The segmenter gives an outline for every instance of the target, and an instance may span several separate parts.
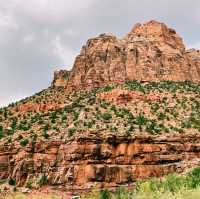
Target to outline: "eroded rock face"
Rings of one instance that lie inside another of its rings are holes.
[[[82,49],[80,55],[77,56],[73,67],[70,73],[68,81],[65,82],[64,86],[69,90],[73,89],[88,88],[86,89],[102,86],[109,83],[120,83],[129,80],[154,81],[164,80],[183,81],[188,80],[196,82],[200,82],[200,53],[195,50],[186,51],[182,39],[177,34],[175,30],[168,28],[165,24],[154,21],[151,21],[145,24],[136,24],[130,33],[127,34],[123,39],[119,39],[112,35],[103,34],[96,38],[90,39]]]
[[[53,86],[60,87],[65,87],[66,83],[67,84],[70,72],[71,71],[63,70],[58,70],[60,71],[55,71],[54,74],[54,79],[52,83]]]
[[[27,104],[22,104],[16,107],[16,111],[20,111],[18,112],[24,113],[30,111],[40,111],[45,112],[51,110],[56,110],[60,108],[62,108],[66,105],[62,104],[50,103],[51,104],[37,103],[25,103]]]
[[[160,95],[158,94],[153,93],[145,94],[138,91],[131,91],[124,89],[120,89],[116,88],[118,89],[113,89],[112,91],[99,93],[97,95],[97,99],[102,100],[104,100],[111,103],[115,102],[119,104],[124,104],[128,102],[135,101],[133,102],[144,101],[159,101],[162,99]]]
[[[59,141],[52,141],[48,142],[38,141],[35,143],[30,143],[26,147],[22,147],[15,143],[10,145],[2,145],[0,149],[0,179],[6,179],[9,177],[16,180],[18,186],[25,185],[29,180],[37,181],[38,176],[47,175],[48,184],[70,190],[74,189],[79,190],[95,187],[115,187],[121,185],[132,185],[136,180],[151,177],[160,177],[172,172],[182,172],[191,166],[195,167],[194,158],[197,164],[200,154],[200,135],[194,134],[176,135],[164,135],[160,136],[142,135],[136,135],[133,137],[122,137],[108,136],[103,139],[96,137],[78,138],[67,143]]]

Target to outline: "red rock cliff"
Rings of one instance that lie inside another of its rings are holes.
[[[181,81],[188,80],[196,82],[200,82],[200,54],[198,50],[192,50],[186,51],[182,40],[174,29],[168,28],[165,24],[155,21],[151,21],[145,24],[136,24],[132,30],[123,39],[119,39],[112,35],[104,34],[92,39],[88,40],[85,46],[83,46],[80,55],[77,56],[75,62],[68,79],[63,85],[68,89],[77,88],[75,89],[96,87],[111,83],[120,83],[129,80],[154,81],[165,80]]]
[[[27,184],[28,181],[38,182],[36,180],[43,174],[47,175],[48,184],[64,190],[84,190],[91,188],[115,187],[121,185],[132,185],[136,180],[151,177],[160,177],[171,172],[182,172],[191,167],[199,164],[200,150],[199,135],[195,134],[179,135],[164,135],[160,136],[142,135],[138,135],[131,138],[123,137],[105,137],[101,139],[91,134],[88,138],[78,138],[67,143],[60,141],[40,142],[34,143],[34,151],[32,142],[26,147],[21,147],[15,143],[11,145],[1,145],[0,150],[0,180],[11,178],[16,180],[18,186]]]

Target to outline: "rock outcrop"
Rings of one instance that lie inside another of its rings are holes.
[[[186,50],[182,40],[177,34],[175,30],[168,28],[165,24],[154,21],[151,21],[145,24],[136,24],[132,30],[123,39],[119,39],[112,35],[106,34],[102,34],[98,37],[88,40],[86,44],[82,49],[80,55],[77,56],[73,67],[70,72],[68,80],[55,85],[61,85],[67,88],[67,90],[86,88],[87,89],[102,86],[111,83],[121,83],[129,80],[152,81],[166,80],[181,81],[190,80],[188,81],[199,82],[200,80],[200,54],[198,50]]]
[[[167,135],[154,136],[153,135],[136,135],[132,137],[122,137],[108,136],[101,139],[94,135],[89,135],[88,138],[78,138],[67,143],[58,140],[46,142],[41,141],[29,143],[26,147],[20,147],[17,143],[9,145],[1,145],[0,152],[0,180],[10,178],[16,180],[18,186],[26,185],[29,182],[37,182],[41,175],[45,176],[49,185],[62,188],[62,190],[83,190],[91,188],[114,187],[121,185],[132,185],[138,179],[142,179],[150,177],[160,177],[172,172],[182,172],[199,163],[200,153],[200,135],[196,134],[178,135]]]
[[[123,89],[113,89],[113,90],[109,92],[105,92],[99,93],[97,95],[97,99],[102,100],[104,100],[111,103],[116,102],[119,104],[124,104],[128,102],[135,101],[133,102],[146,101],[159,101],[161,100],[161,96],[157,94],[154,93],[150,94],[144,94],[140,92],[136,91],[130,91]]]
[[[60,71],[55,71],[54,74],[54,78],[52,84],[53,86],[58,87],[65,87],[66,83],[67,84],[70,72],[71,71],[63,70],[58,70]]]

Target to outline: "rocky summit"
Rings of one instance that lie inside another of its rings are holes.
[[[56,71],[54,75],[54,79],[50,87],[32,96],[12,104],[7,107],[0,108],[0,169],[1,191],[16,186],[17,188],[24,187],[29,190],[38,189],[44,186],[63,191],[77,192],[94,189],[113,188],[120,186],[133,186],[137,180],[152,177],[160,177],[174,172],[181,173],[199,165],[200,151],[200,52],[194,49],[186,50],[182,40],[175,31],[164,24],[154,21],[143,24],[136,24],[131,31],[124,38],[119,39],[112,35],[104,34],[89,40],[76,58],[71,71],[64,70]]]
[[[55,86],[63,86],[67,88],[67,90],[71,90],[83,88],[90,88],[99,87],[111,83],[122,83],[129,80],[150,81],[170,80],[175,81],[183,81],[187,80],[195,82],[200,82],[200,54],[199,50],[186,50],[183,42],[175,30],[168,28],[165,24],[154,21],[151,21],[145,24],[136,24],[131,31],[124,38],[120,39],[110,34],[102,34],[95,38],[88,40],[85,46],[83,46],[80,55],[77,56],[73,67],[71,71],[64,73],[66,74],[64,80],[63,77],[64,71],[58,72],[55,73]]]

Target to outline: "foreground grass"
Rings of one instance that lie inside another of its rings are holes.
[[[130,191],[127,190],[123,188],[118,188],[118,189],[115,193],[111,193],[107,190],[104,190],[100,192],[95,192],[82,198],[87,199],[199,199],[200,197],[200,168],[196,168],[185,176],[181,176],[174,174],[168,176],[161,180],[162,179],[152,179],[145,181],[141,181],[136,184],[136,188],[134,190]]]
[[[154,192],[145,190],[144,193],[141,189],[138,193],[122,191],[120,193],[113,195],[109,194],[95,193],[92,195],[85,197],[82,198],[85,199],[199,199],[200,197],[200,188],[198,188],[194,190],[181,189],[179,190],[175,193],[169,192],[171,191],[159,192],[160,191]],[[0,196],[0,199],[60,199],[60,197],[54,196],[32,196],[30,197],[20,193],[16,193],[8,196]]]
[[[162,192],[156,191],[158,192],[142,192],[142,189],[140,192],[134,193],[123,192],[120,194],[114,195],[96,194],[92,196],[86,197],[83,199],[199,199],[200,197],[200,188],[193,190],[182,189],[174,193],[168,191]]]
[[[41,196],[37,195],[33,195],[29,196],[21,193],[14,193],[6,195],[2,195],[0,192],[0,199],[60,199],[60,197],[52,195],[39,195]]]

